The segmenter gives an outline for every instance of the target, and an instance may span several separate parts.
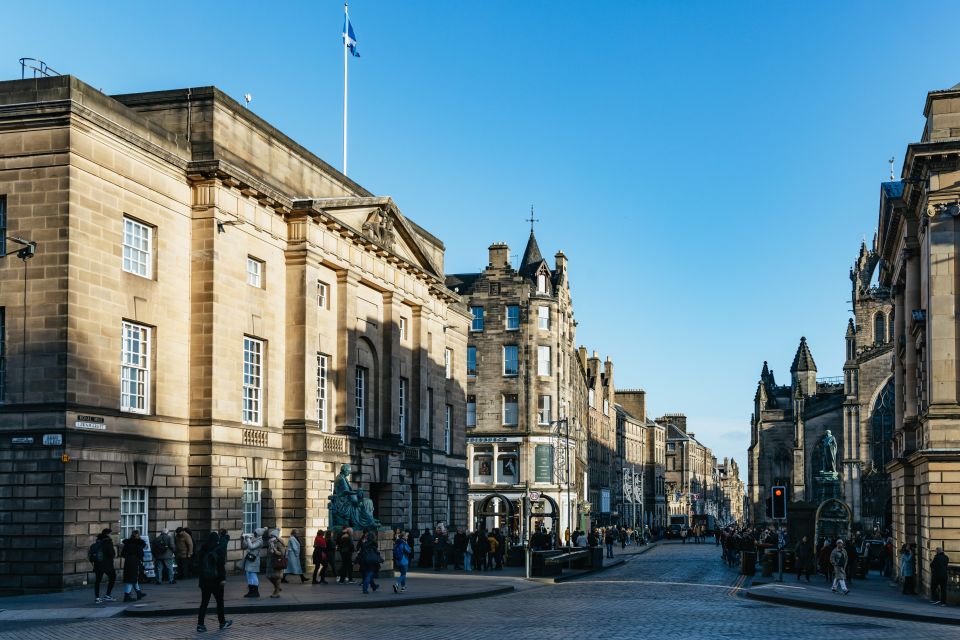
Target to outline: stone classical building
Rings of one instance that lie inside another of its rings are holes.
[[[488,266],[480,273],[448,275],[445,283],[455,294],[467,297],[471,319],[466,357],[467,395],[467,453],[470,471],[469,510],[471,527],[500,527],[520,538],[526,537],[528,520],[524,499],[535,496],[530,509],[545,516],[540,521],[549,529],[576,528],[585,487],[580,480],[583,464],[579,441],[585,439],[585,375],[575,344],[575,324],[566,256],[558,251],[553,269],[544,261],[532,229],[518,269],[511,267],[509,246],[501,243],[490,245]]]
[[[240,559],[239,533],[264,525],[313,530],[326,526],[332,481],[342,463],[353,465],[353,484],[372,498],[382,523],[420,527],[442,520],[466,525],[465,402],[468,312],[461,298],[443,284],[444,244],[403,215],[391,199],[373,195],[212,86],[109,97],[69,76],[0,83],[0,192],[6,234],[37,242],[35,258],[0,258],[0,432],[0,587],[6,590],[49,589],[78,585],[87,578],[86,548],[104,525],[126,537],[134,529],[153,534],[163,527],[190,526],[196,534],[223,527],[232,533],[230,560]]]
[[[687,431],[687,417],[681,413],[672,413],[658,418],[656,422],[664,425],[666,430],[666,441],[665,456],[666,460],[665,479],[668,516],[688,516],[688,522],[692,522],[692,516],[708,513],[707,505],[712,503],[716,464],[711,450],[696,439],[694,433]]]
[[[618,475],[615,481],[614,491],[616,511],[620,514],[619,523],[625,526],[634,527],[640,526],[644,521],[644,462],[646,455],[645,421],[641,418],[637,418],[617,403],[614,408],[616,417],[616,468]]]
[[[734,459],[724,458],[723,462],[717,466],[717,473],[721,498],[717,517],[721,524],[735,523],[741,525],[744,521],[744,485],[739,474],[739,466]]]
[[[640,509],[637,525],[666,526],[665,458],[666,430],[664,426],[648,418],[646,411],[646,393],[639,389],[617,389],[615,394],[617,417],[618,458],[621,474],[631,476],[635,502],[639,503]],[[640,485],[642,498],[636,494],[638,484]],[[629,517],[623,521],[635,524]],[[628,513],[623,508],[620,513]],[[620,495],[624,494],[621,486]]]
[[[850,527],[869,529],[890,523],[889,480],[884,466],[890,458],[889,437],[892,429],[893,389],[890,370],[893,344],[890,330],[894,317],[888,288],[877,284],[878,253],[863,246],[850,272],[854,317],[849,320],[845,338],[846,346],[843,378],[817,378],[817,368],[806,339],[802,337],[791,368],[791,385],[777,385],[773,371],[764,363],[754,400],[749,458],[749,521],[759,524],[766,523],[770,488],[779,484],[786,487],[789,502],[804,503],[814,510],[830,498],[839,501],[832,516],[847,521],[834,533],[849,534]],[[820,444],[828,430],[836,441],[836,466],[831,479],[823,480],[824,456]]]
[[[960,233],[960,83],[949,90],[929,92],[924,107],[925,125],[920,141],[908,146],[900,180],[882,184],[880,195],[878,254],[881,260],[879,283],[891,291],[894,306],[893,317],[894,431],[892,441],[892,459],[885,467],[891,476],[894,537],[897,543],[918,544],[917,574],[924,591],[930,591],[929,563],[936,547],[942,546],[955,562],[960,555],[960,376],[957,362],[960,334],[957,318],[960,296],[957,283],[958,237]]]

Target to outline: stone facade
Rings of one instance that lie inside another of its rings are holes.
[[[696,439],[695,434],[687,431],[687,417],[681,413],[672,413],[658,418],[656,422],[664,425],[666,430],[666,444],[665,455],[666,461],[665,478],[668,516],[687,516],[690,524],[694,515],[717,515],[716,459],[711,450]]]
[[[555,531],[578,526],[580,506],[583,500],[581,441],[586,438],[584,369],[575,349],[575,327],[566,256],[558,251],[553,270],[543,259],[532,229],[518,270],[511,267],[509,246],[501,243],[490,245],[487,269],[480,273],[448,275],[445,281],[455,294],[466,296],[472,319],[468,338],[467,391],[467,451],[470,473],[469,511],[471,528],[504,528],[518,540],[527,535],[527,500],[532,492],[540,496],[528,506],[532,513],[554,514],[555,519],[545,517],[532,521]]]
[[[739,474],[739,467],[736,461],[732,459],[724,458],[724,462],[717,467],[720,490],[722,496],[719,511],[718,518],[722,524],[732,523],[739,524],[744,523],[744,485]]]
[[[109,97],[73,78],[61,77],[0,83],[0,196],[6,196],[8,233],[39,242],[36,256],[24,264],[10,256],[0,261],[0,300],[5,374],[0,395],[0,589],[52,589],[81,584],[90,568],[84,550],[104,525],[126,534],[136,526],[154,534],[162,527],[190,526],[196,535],[216,527],[232,532],[230,561],[240,560],[239,532],[256,524],[313,530],[327,526],[331,483],[341,463],[353,463],[354,483],[373,499],[381,522],[418,528],[443,520],[466,525],[465,405],[467,312],[462,299],[443,285],[443,243],[404,216],[390,198],[374,196],[213,87]]]
[[[616,433],[615,392],[612,360],[601,361],[596,351],[588,358],[586,348],[580,346],[579,357],[586,370],[586,382],[588,398],[586,411],[587,416],[588,462],[589,477],[588,490],[592,527],[612,525],[620,520],[620,514],[615,511],[615,495],[621,480],[616,458]]]
[[[646,393],[639,389],[618,389],[615,393],[617,417],[617,453],[618,465],[622,475],[625,469],[640,477],[639,484],[642,498],[634,495],[634,501],[640,503],[637,524],[651,526],[666,526],[665,463],[666,430],[664,426],[648,418],[646,412]],[[634,526],[633,519],[625,516],[624,521]],[[623,493],[622,487],[617,491],[623,504]],[[620,513],[627,514],[629,510],[620,507]],[[633,480],[635,494],[638,481]]]
[[[789,502],[804,502],[815,508],[829,498],[836,498],[847,504],[852,527],[870,530],[875,526],[884,527],[890,520],[889,479],[883,467],[891,456],[887,440],[892,428],[893,390],[890,371],[893,343],[891,332],[893,313],[888,289],[877,284],[878,253],[863,246],[850,272],[854,317],[849,320],[845,337],[846,351],[843,377],[817,379],[817,366],[805,338],[801,339],[791,370],[791,385],[777,385],[773,371],[764,363],[754,400],[749,456],[748,519],[755,524],[767,523],[769,491],[776,485],[785,485]],[[822,460],[818,444],[828,429],[836,440],[838,485],[834,488],[821,481]]]
[[[930,584],[929,563],[936,547],[941,546],[955,561],[960,555],[960,377],[957,365],[960,330],[956,317],[960,296],[957,283],[958,237],[960,222],[960,84],[949,90],[929,92],[924,109],[926,121],[921,140],[908,146],[900,180],[882,184],[878,226],[878,251],[881,262],[879,283],[890,290],[894,303],[894,350],[893,361],[895,406],[892,459],[885,467],[891,476],[894,538],[897,544],[916,543],[919,552],[916,564],[919,585],[928,593]]]

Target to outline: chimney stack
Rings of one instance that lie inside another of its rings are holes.
[[[505,243],[494,243],[488,247],[489,255],[489,267],[497,268],[510,267],[509,256],[509,246]]]

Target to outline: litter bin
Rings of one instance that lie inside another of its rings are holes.
[[[753,551],[743,551],[741,554],[741,573],[744,575],[751,576],[755,575],[755,567],[757,554]]]
[[[778,564],[777,551],[774,549],[767,549],[763,555],[762,564],[762,577],[771,577],[778,569]]]

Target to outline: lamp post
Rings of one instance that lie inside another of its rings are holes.
[[[25,428],[26,405],[25,386],[26,364],[26,338],[27,316],[27,261],[35,256],[37,243],[17,236],[7,236],[2,239],[3,246],[0,256],[6,256],[6,241],[11,241],[22,246],[15,255],[23,261],[23,293],[22,297],[23,305],[22,335],[21,348],[21,403],[22,407],[21,414],[21,425]]]
[[[552,422],[551,424],[556,426],[557,437],[561,437],[561,427],[562,425],[564,438],[563,449],[565,465],[565,478],[567,501],[567,530],[572,534],[573,529],[572,522],[572,516],[573,506],[571,502],[571,488],[570,457],[569,424],[569,419],[565,417]]]

